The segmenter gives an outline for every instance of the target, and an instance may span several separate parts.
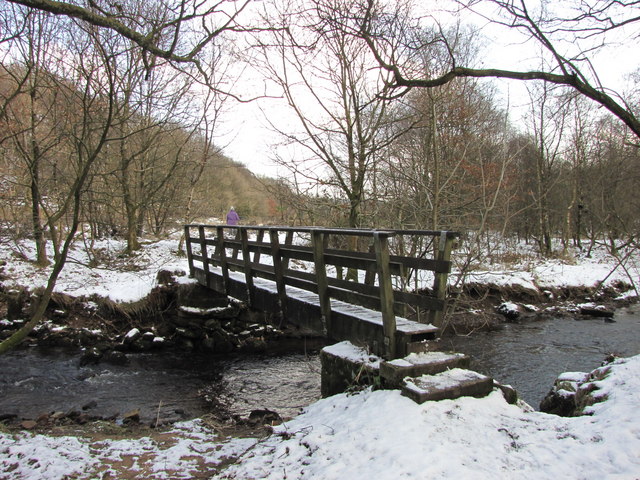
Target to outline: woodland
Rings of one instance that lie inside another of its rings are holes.
[[[588,252],[601,243],[621,261],[638,247],[640,135],[637,58],[628,58],[624,86],[601,84],[596,60],[610,50],[637,43],[640,7],[633,1],[530,2],[511,0],[458,0],[425,7],[414,1],[341,0],[192,2],[184,0],[98,1],[5,0],[0,3],[0,224],[3,242],[28,237],[36,241],[38,265],[53,265],[49,284],[27,330],[39,322],[73,242],[83,242],[90,252],[92,240],[113,235],[127,239],[127,254],[137,250],[144,236],[163,236],[193,221],[216,221],[233,204],[245,223],[449,230],[459,231],[469,251],[468,262],[503,250],[507,238],[533,244],[541,258],[566,254],[569,247]],[[278,111],[264,113],[281,148],[269,153],[288,173],[276,179],[257,175],[226,155],[220,140],[225,116],[239,102],[254,102],[274,97],[295,121],[289,128],[278,122]],[[497,44],[482,32],[481,23],[521,35],[520,56],[511,57],[512,70],[486,64]],[[527,86],[517,106],[510,106],[496,79],[506,79]],[[238,87],[249,70],[260,77],[264,86],[248,95]],[[46,244],[53,245],[53,256],[47,254]]]

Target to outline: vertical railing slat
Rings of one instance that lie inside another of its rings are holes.
[[[312,245],[316,279],[321,315],[326,335],[331,336],[331,303],[328,291],[328,284],[324,254],[325,234],[321,231],[317,230],[312,232]]]
[[[185,241],[187,256],[189,268],[189,273],[190,279],[194,277],[195,272],[193,260],[191,240],[190,227],[189,225],[185,225],[184,229]]]
[[[271,250],[276,284],[282,319],[286,319],[287,299],[286,286],[284,276],[283,260],[281,253],[278,234],[278,230],[274,229],[269,230]]]
[[[245,278],[247,292],[248,306],[255,306],[255,292],[252,269],[249,246],[248,239],[248,229],[244,228],[239,229],[241,240],[241,245],[244,268]]]
[[[229,267],[228,269],[224,233],[224,227],[218,225],[217,230],[217,238],[218,250],[220,257],[220,267],[222,272],[223,282],[225,292],[224,293],[228,295],[230,294],[229,277]]]
[[[447,231],[441,231],[439,238],[437,252],[435,256],[435,260],[446,261],[450,261],[450,259],[454,238],[449,236]],[[433,295],[438,299],[444,302],[446,298],[447,282],[448,274],[435,272],[434,274]],[[430,313],[430,323],[437,327],[442,331],[443,326],[444,312],[445,307],[441,310],[432,310]]]
[[[292,230],[288,230],[286,234],[285,239],[285,246],[291,246],[293,242],[294,233]],[[283,270],[285,270],[289,268],[289,257],[285,257],[282,264]]]
[[[376,257],[380,299],[380,304],[383,321],[384,341],[385,358],[394,360],[396,352],[396,320],[394,310],[394,299],[389,260],[388,237],[380,232],[374,232],[374,245]]]
[[[203,258],[202,263],[203,261],[203,270],[205,274],[206,284],[207,287],[210,287],[210,268],[206,242],[205,227],[203,224],[198,227],[199,234],[199,238],[201,250],[201,255]]]
[[[264,229],[260,229],[258,232],[256,241],[259,243],[263,242],[265,231]],[[257,264],[260,262],[261,252],[259,248],[258,248],[254,254],[253,262]]]
[[[236,232],[235,236],[235,240],[237,241],[241,240],[242,234],[242,230],[244,230],[245,229],[241,227],[239,228],[235,228],[235,232]],[[232,254],[231,258],[235,261],[238,257],[239,249],[237,245],[234,245],[232,250]]]

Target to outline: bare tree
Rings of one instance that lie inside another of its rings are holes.
[[[2,93],[3,107],[3,135],[0,142],[11,144],[14,158],[25,166],[31,207],[31,225],[37,253],[36,263],[41,266],[50,264],[47,254],[43,212],[44,169],[53,163],[51,158],[63,142],[61,123],[65,122],[66,115],[62,112],[63,103],[58,96],[61,79],[56,77],[54,47],[55,31],[61,28],[60,23],[47,21],[44,14],[22,8],[14,7],[8,30],[21,32],[21,37],[13,36],[5,42],[5,48],[10,51],[13,64],[4,69],[4,78],[5,88]]]
[[[361,9],[354,9],[355,14],[343,17],[343,27],[347,32],[364,39],[381,68],[393,76],[389,86],[401,93],[412,88],[435,88],[461,77],[492,77],[527,81],[534,80],[570,87],[603,107],[626,124],[636,137],[640,137],[640,121],[630,102],[601,84],[589,58],[610,42],[607,34],[624,30],[624,38],[634,42],[639,37],[640,16],[638,2],[632,1],[579,0],[557,3],[559,9],[554,9],[551,2],[542,2],[542,8],[532,9],[525,0],[459,0],[458,4],[495,24],[520,32],[540,45],[546,59],[550,61],[548,69],[512,70],[467,66],[451,51],[448,68],[426,75],[415,67],[416,50],[422,47],[422,42],[416,42],[415,32],[422,30],[424,17],[414,13],[415,7],[411,2],[394,2],[387,11],[378,0],[361,0]],[[584,46],[573,53],[563,53],[560,43]],[[486,5],[496,8],[489,14],[484,13]],[[446,38],[441,37],[430,41],[447,42]],[[572,12],[568,17],[560,12]]]
[[[312,8],[306,10],[298,4],[287,4],[274,27],[272,37],[261,42],[263,68],[268,76],[280,89],[300,128],[297,133],[280,128],[272,121],[272,126],[285,140],[285,144],[297,146],[295,158],[280,159],[283,165],[314,188],[321,195],[332,195],[331,190],[341,193],[346,201],[346,226],[362,227],[362,206],[378,154],[400,135],[396,128],[399,123],[390,108],[389,102],[377,95],[381,79],[371,73],[371,64],[367,64],[365,46],[335,28],[334,21],[352,4],[335,1],[312,2]]]
[[[250,4],[252,0],[219,0],[211,2],[191,2],[184,0],[155,0],[142,3],[130,0],[119,2],[84,0],[73,2],[50,0],[7,0],[10,2],[34,9],[81,21],[88,25],[111,32],[128,40],[139,47],[144,64],[149,72],[155,67],[158,59],[163,59],[177,65],[192,65],[199,70],[205,83],[209,83],[207,68],[201,64],[201,54],[212,41],[226,32],[254,31],[260,28],[249,25],[242,26],[238,20],[242,13]],[[215,88],[220,85],[214,82],[210,86]],[[133,17],[139,20],[134,23],[130,22]]]
[[[68,85],[74,87],[63,90],[68,96],[65,100],[72,108],[68,111],[73,117],[64,133],[68,140],[68,155],[66,159],[70,165],[68,183],[65,195],[51,206],[52,210],[47,216],[48,228],[53,228],[63,217],[67,217],[67,224],[62,234],[63,242],[56,251],[52,268],[46,287],[38,300],[37,307],[30,320],[11,336],[0,343],[0,355],[19,344],[43,318],[58,278],[66,262],[68,253],[80,225],[82,200],[86,188],[91,179],[93,167],[106,143],[110,131],[113,115],[115,85],[112,60],[101,47],[101,40],[93,35],[87,37],[76,35],[69,35],[65,51],[69,76],[74,81],[67,81]]]
[[[536,88],[529,89],[530,103],[529,127],[533,133],[536,147],[534,164],[535,168],[534,185],[528,189],[537,212],[537,241],[541,255],[548,256],[552,253],[552,229],[550,215],[551,192],[557,181],[558,164],[564,160],[564,149],[566,145],[563,139],[567,114],[567,105],[566,98],[557,97],[550,86],[545,83]]]

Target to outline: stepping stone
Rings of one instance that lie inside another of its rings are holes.
[[[402,395],[409,397],[419,404],[429,401],[435,401],[447,399],[455,399],[464,396],[472,396],[478,398],[488,395],[493,390],[493,379],[473,371],[458,368],[434,375],[424,375],[417,378],[405,378],[402,390]]]
[[[403,358],[383,362],[380,366],[380,375],[385,381],[385,385],[392,388],[397,388],[401,386],[402,382],[405,377],[419,377],[423,375],[434,375],[445,371],[449,369],[468,367],[470,362],[470,358],[464,354],[458,353],[434,352],[424,352],[420,353],[412,353]]]

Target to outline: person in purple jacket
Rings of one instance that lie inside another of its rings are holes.
[[[226,221],[227,225],[237,225],[240,219],[239,215],[238,215],[233,206],[231,206],[229,211],[226,216]]]

